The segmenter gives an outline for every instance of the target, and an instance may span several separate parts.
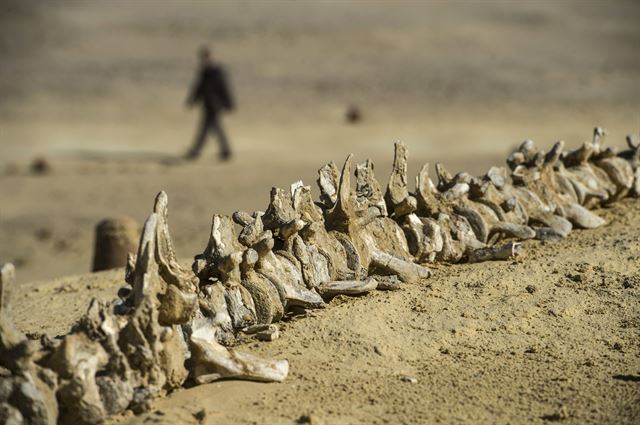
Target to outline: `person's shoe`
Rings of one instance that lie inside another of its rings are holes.
[[[231,152],[227,151],[225,151],[220,153],[219,158],[222,161],[226,161],[230,160],[232,156]]]

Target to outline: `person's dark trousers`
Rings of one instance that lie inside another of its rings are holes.
[[[203,112],[201,120],[200,127],[193,146],[190,150],[187,156],[190,158],[195,158],[199,157],[206,142],[207,132],[210,131],[216,136],[220,146],[220,157],[223,159],[227,159],[231,156],[231,152],[226,134],[220,123],[217,112],[205,110]]]

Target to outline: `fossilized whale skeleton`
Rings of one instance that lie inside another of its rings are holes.
[[[414,282],[431,276],[426,263],[497,260],[519,256],[521,239],[564,239],[574,227],[593,228],[605,222],[589,209],[640,194],[639,143],[628,137],[628,149],[619,153],[602,147],[603,130],[596,128],[592,141],[571,152],[563,152],[563,142],[556,143],[548,153],[538,150],[527,140],[507,159],[508,168],[494,167],[478,178],[463,172],[453,176],[436,163],[437,184],[430,179],[427,164],[419,171],[413,192],[408,188],[407,153],[404,144],[396,143],[392,174],[384,194],[374,175],[371,160],[355,165],[355,191],[352,185],[352,155],[347,158],[340,172],[333,162],[319,169],[320,202],[313,202],[310,188],[298,181],[287,190],[273,188],[266,212],[235,212],[232,217],[214,215],[209,242],[203,253],[195,257],[192,270],[184,269],[177,260],[167,222],[167,195],[162,191],[156,198],[153,212],[145,222],[137,255],[130,256],[125,279],[128,284],[118,292],[120,298],[111,304],[92,300],[87,312],[66,336],[31,341],[15,328],[11,320],[10,297],[14,284],[14,269],[9,263],[2,268],[0,290],[0,422],[43,424],[63,423],[94,424],[130,408],[137,413],[149,408],[151,398],[179,388],[187,381],[205,383],[224,378],[282,381],[288,374],[288,361],[263,359],[231,349],[238,331],[251,331],[279,320],[293,310],[322,308],[337,294],[358,295],[376,289],[396,289],[403,282]]]

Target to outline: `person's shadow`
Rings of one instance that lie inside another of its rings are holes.
[[[139,150],[117,150],[93,149],[79,148],[79,149],[64,150],[64,156],[71,158],[89,161],[129,162],[135,162],[158,163],[164,165],[177,165],[184,164],[188,162],[182,155],[174,155],[170,154]]]

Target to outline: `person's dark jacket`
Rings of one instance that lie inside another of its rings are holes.
[[[210,112],[217,113],[224,110],[229,111],[234,109],[234,100],[231,91],[227,82],[226,73],[222,67],[214,64],[206,66],[201,69],[200,74],[191,94],[189,100],[190,104],[202,103],[206,110]]]

